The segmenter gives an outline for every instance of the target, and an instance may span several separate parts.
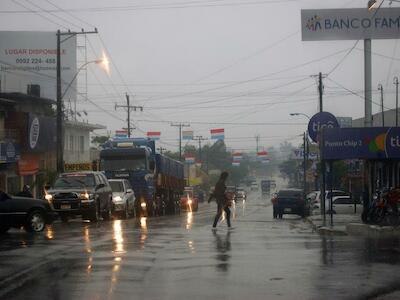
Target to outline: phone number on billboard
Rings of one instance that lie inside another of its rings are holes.
[[[16,58],[16,63],[19,64],[42,64],[40,63],[54,64],[56,63],[56,59],[51,59],[31,58],[18,58],[17,60]]]

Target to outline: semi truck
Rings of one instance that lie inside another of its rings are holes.
[[[136,197],[135,206],[135,210],[136,216],[150,216],[168,214],[173,214],[180,211],[180,198],[185,187],[184,168],[182,163],[156,152],[155,147],[155,141],[145,138],[128,138],[124,139],[111,139],[102,146],[103,148],[100,152],[100,170],[103,171],[108,179],[127,179],[131,183]]]

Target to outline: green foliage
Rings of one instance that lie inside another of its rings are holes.
[[[97,144],[103,144],[109,140],[109,137],[107,136],[94,136],[92,139],[92,143]]]

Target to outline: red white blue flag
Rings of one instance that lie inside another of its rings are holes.
[[[116,130],[115,133],[115,138],[118,139],[123,139],[128,137],[128,131],[126,130]]]
[[[185,158],[185,162],[188,164],[194,164],[195,162],[195,157],[193,156],[186,156]]]
[[[161,135],[161,132],[147,132],[147,137],[152,140],[159,140]]]
[[[211,139],[220,140],[224,140],[225,135],[224,130],[224,128],[220,128],[216,129],[211,129],[210,131],[211,135]]]
[[[234,152],[232,155],[233,161],[240,161],[244,158],[243,157],[242,153],[238,152]]]

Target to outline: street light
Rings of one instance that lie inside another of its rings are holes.
[[[312,118],[306,114],[302,113],[290,113],[290,116],[300,116],[300,115],[304,116],[310,120]]]
[[[108,58],[103,55],[104,56],[100,59],[87,62],[86,63],[79,67],[76,73],[66,88],[61,96],[61,99],[63,99],[66,94],[68,90],[71,86],[79,74],[79,73],[83,68],[92,63],[94,63],[101,66],[108,74],[109,72],[109,62]]]

